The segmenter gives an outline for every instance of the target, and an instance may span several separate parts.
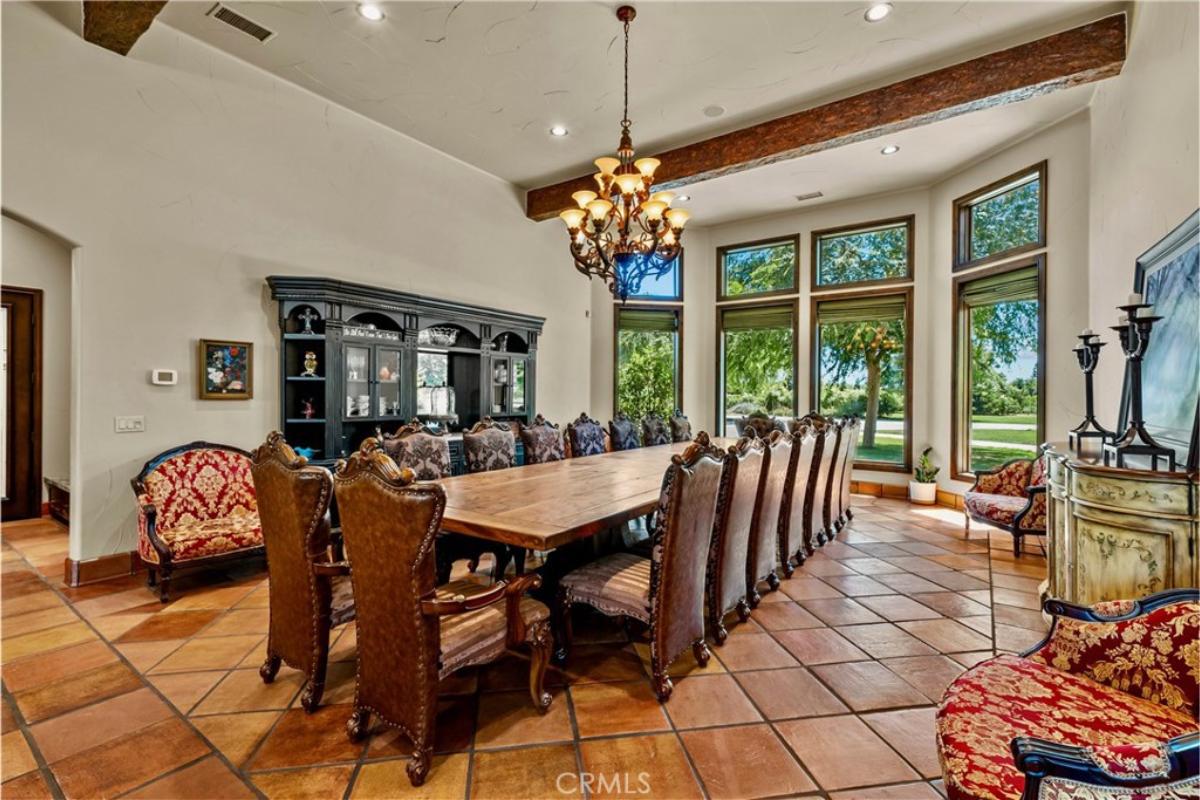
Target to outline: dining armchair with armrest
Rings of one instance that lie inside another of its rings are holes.
[[[358,663],[353,711],[346,727],[349,738],[357,742],[367,735],[372,715],[405,735],[414,746],[407,772],[414,787],[423,784],[431,764],[439,680],[462,668],[492,661],[520,645],[530,650],[530,693],[535,708],[544,713],[552,701],[543,684],[551,648],[548,608],[526,594],[540,585],[541,577],[531,574],[489,587],[465,580],[435,585],[434,546],[446,504],[445,490],[437,483],[415,483],[411,471],[400,469],[372,438],[347,460],[338,462],[334,481],[356,601]]]
[[[649,626],[652,680],[655,693],[662,702],[670,698],[672,686],[667,667],[689,647],[700,666],[707,664],[711,654],[705,642],[705,579],[723,463],[721,451],[708,444],[708,436],[699,436],[683,453],[673,456],[662,480],[649,559],[626,552],[613,553],[567,574],[560,582],[556,612],[561,636],[559,656],[565,660],[571,636],[570,614],[573,603],[587,604],[604,614],[635,619]]]
[[[269,582],[269,625],[265,660],[259,671],[264,682],[272,684],[283,662],[305,674],[308,683],[301,697],[302,708],[311,714],[319,706],[325,683],[331,629],[355,619],[355,607],[347,563],[331,561],[329,506],[333,490],[332,476],[326,468],[309,465],[304,457],[298,456],[279,432],[272,432],[252,454],[251,465],[267,558]]]

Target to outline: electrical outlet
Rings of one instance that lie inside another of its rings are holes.
[[[137,416],[118,416],[114,418],[115,433],[136,433],[145,431],[145,423],[144,416],[139,415]]]

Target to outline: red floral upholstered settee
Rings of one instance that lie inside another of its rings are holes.
[[[1037,458],[1012,460],[993,470],[976,472],[975,484],[964,495],[965,524],[968,531],[972,519],[1009,531],[1014,536],[1014,555],[1020,556],[1022,538],[1026,535],[1044,536],[1046,529],[1046,476],[1044,455],[1040,451]]]
[[[248,452],[234,447],[198,441],[163,452],[149,460],[131,482],[138,506],[138,554],[148,569],[148,586],[160,585],[160,599],[167,603],[171,574],[179,568],[201,566],[218,560],[264,553],[264,548]]]
[[[1023,656],[1001,655],[976,665],[950,684],[937,711],[937,745],[949,800],[1077,800],[1104,798],[1128,800],[1164,800],[1197,796],[1200,791],[1200,740],[1196,719],[1200,677],[1200,592],[1193,589],[1163,592],[1138,601],[1120,601],[1087,608],[1050,600],[1044,606],[1056,619],[1047,640]]]

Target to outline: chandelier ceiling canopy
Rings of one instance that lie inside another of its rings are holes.
[[[666,274],[679,254],[682,233],[690,214],[684,209],[670,207],[676,196],[670,191],[653,191],[654,175],[661,162],[653,158],[635,159],[628,108],[629,88],[629,29],[637,11],[628,5],[619,7],[616,14],[624,29],[624,108],[619,145],[615,156],[595,159],[597,191],[579,191],[572,195],[578,207],[565,210],[559,215],[569,230],[571,252],[577,269],[590,278],[595,276],[605,281],[614,295],[624,302],[629,296],[638,294],[644,280]]]

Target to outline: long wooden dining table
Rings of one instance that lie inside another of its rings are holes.
[[[658,501],[662,478],[672,456],[684,452],[689,443],[676,443],[615,452],[441,479],[447,498],[442,529],[532,550],[549,550],[637,518],[653,511]],[[724,448],[736,440],[717,438],[711,443]]]

